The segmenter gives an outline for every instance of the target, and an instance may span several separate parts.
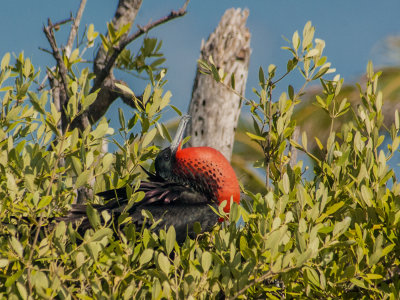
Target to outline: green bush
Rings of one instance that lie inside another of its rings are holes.
[[[245,99],[254,120],[254,131],[247,134],[263,149],[264,159],[255,164],[266,169],[268,193],[255,195],[243,187],[244,196],[241,207],[233,204],[228,222],[181,245],[175,243],[175,231],[172,226],[155,234],[152,230],[153,219],[147,213],[149,227],[135,228],[125,215],[118,220],[120,226],[110,228],[112,216],[104,214],[105,224],[100,224],[98,214],[89,211],[95,230],[89,230],[81,237],[70,224],[62,222],[52,227],[44,226],[51,222],[51,218],[65,214],[80,188],[93,189],[94,193],[144,179],[139,167],[154,158],[159,149],[151,143],[156,135],[170,137],[165,128],[159,121],[164,109],[169,106],[170,93],[163,91],[163,76],[162,72],[146,89],[143,102],[127,121],[121,109],[119,115],[120,127],[117,131],[124,142],[118,144],[106,119],[102,119],[95,128],[79,132],[77,128],[61,134],[57,126],[61,115],[49,99],[49,91],[34,92],[31,86],[38,74],[31,62],[21,54],[12,65],[8,53],[1,61],[0,87],[2,94],[0,138],[0,292],[3,298],[16,299],[62,298],[69,299],[113,298],[118,299],[145,298],[163,299],[260,298],[369,298],[398,299],[400,295],[398,272],[399,256],[400,185],[388,163],[396,153],[400,142],[398,111],[394,112],[396,122],[389,128],[383,128],[383,95],[377,88],[380,73],[374,73],[372,63],[368,63],[366,88],[359,88],[361,101],[355,112],[345,101],[336,99],[344,80],[337,76],[331,81],[325,75],[333,71],[323,55],[324,41],[314,38],[314,28],[307,22],[302,37],[296,32],[287,48],[292,56],[283,72],[273,65],[269,66],[267,74],[260,68],[260,89],[254,92],[258,100]],[[300,102],[306,85],[318,79],[325,93],[317,97],[316,104],[329,115],[332,123],[329,137],[324,145],[318,141],[319,154],[311,154],[307,148],[307,135],[303,132],[300,144],[291,138],[295,128],[291,113]],[[70,76],[68,85],[71,95],[67,114],[71,120],[84,111],[97,95],[88,93],[92,78],[85,68],[76,76]],[[274,102],[274,89],[281,79],[297,70],[303,74],[306,83],[298,92],[291,87]],[[210,62],[201,61],[202,70],[225,85],[225,74]],[[302,161],[292,162],[293,151],[302,151],[313,161],[311,176],[304,176],[305,167]],[[333,131],[335,121],[341,114],[352,114],[351,121],[341,125],[338,132]],[[117,144],[118,151],[111,153],[102,151],[104,141]],[[140,201],[140,196],[133,193],[130,201]],[[230,78],[230,88],[234,89],[234,78]],[[96,197],[89,201],[102,201]]]

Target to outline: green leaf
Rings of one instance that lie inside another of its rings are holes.
[[[9,288],[8,287],[12,286],[13,283],[20,278],[24,270],[19,270],[17,271],[6,279],[5,286],[5,287]]]
[[[261,66],[259,69],[259,82],[262,87],[265,85],[265,77],[264,72]]]
[[[202,253],[201,260],[201,264],[204,271],[205,272],[207,272],[210,268],[212,261],[212,254],[206,251]]]
[[[180,116],[182,116],[182,112],[175,106],[174,105],[170,105],[171,108]]]
[[[98,33],[94,31],[94,25],[92,24],[91,23],[88,27],[87,34],[87,38],[89,42],[91,42],[97,37]]]
[[[372,61],[368,61],[367,68],[367,74],[368,78],[372,79],[373,75],[374,74]]]
[[[26,288],[22,283],[18,282],[17,281],[16,285],[19,293],[22,299],[28,299],[28,294]]]
[[[199,222],[195,222],[193,225],[193,230],[195,234],[200,234],[202,231],[201,224]],[[399,214],[400,216],[400,211]],[[400,217],[399,218],[400,220]]]
[[[364,282],[360,280],[355,278],[351,278],[350,281],[357,286],[363,288],[363,289],[367,289],[367,287],[366,287]]]
[[[136,290],[136,286],[134,282],[132,282],[123,292],[123,300],[135,299],[134,298],[134,293]]]
[[[383,275],[370,273],[365,275],[367,276],[366,277],[371,280],[376,280],[384,278],[381,276]]]
[[[168,274],[169,273],[170,265],[169,259],[162,253],[160,253],[157,260],[158,262],[158,264],[161,270],[162,271],[166,274]]]
[[[91,241],[100,241],[105,237],[111,237],[113,234],[113,230],[109,228],[103,228],[101,229],[96,231],[93,235],[91,239]]]
[[[152,85],[148,84],[145,89],[143,93],[143,97],[142,95],[143,100],[143,104],[146,104],[150,97],[151,93],[151,86]]]
[[[2,72],[6,67],[8,67],[10,59],[10,54],[8,51],[3,57],[1,61],[1,65],[0,66]]]
[[[276,69],[276,65],[272,64],[271,63],[268,67],[268,72],[270,75],[274,73]]]
[[[79,188],[79,187],[83,186],[89,182],[89,177],[91,173],[91,171],[90,170],[86,170],[81,173],[80,174],[77,179],[75,183],[75,188]]]
[[[309,47],[314,37],[315,28],[312,25],[311,21],[308,21],[305,25],[303,31],[303,36],[302,51],[306,51],[304,50]]]
[[[141,146],[143,147],[141,148],[145,148],[148,145],[153,141],[155,136],[157,132],[157,130],[155,127],[153,128],[145,135]]]
[[[362,185],[361,189],[361,193],[362,197],[363,200],[368,207],[371,207],[373,205],[372,202],[373,195],[371,189],[366,186],[367,185]]]
[[[119,124],[120,122],[121,129],[125,129],[126,124],[124,114],[122,109],[120,108],[118,108],[119,120]]]
[[[107,37],[102,34],[100,34],[100,37],[102,41],[103,47],[104,47],[106,51],[110,49],[112,45],[111,44],[108,40]]]
[[[292,37],[292,44],[293,48],[297,51],[300,45],[300,38],[298,32],[299,31],[295,31]]]
[[[312,256],[312,251],[309,249],[307,250],[296,257],[296,266],[297,268],[303,266],[304,263],[309,260]]]
[[[287,173],[284,173],[283,176],[282,182],[283,190],[285,194],[289,194],[290,190],[290,183],[289,178]]]
[[[115,83],[116,87],[117,87],[123,91],[124,92],[132,96],[133,97],[135,97],[135,95],[133,91],[127,86],[119,83]]]
[[[313,76],[312,80],[315,80],[321,77],[325,74],[326,74],[329,69],[329,67],[325,67],[323,68],[322,68]]]
[[[288,93],[289,99],[292,99],[293,101],[294,97],[294,89],[292,85],[289,85],[288,88]]]
[[[148,263],[153,258],[154,250],[152,249],[145,249],[141,255],[139,259],[139,262],[141,266]]]
[[[40,209],[50,204],[53,198],[52,196],[42,196],[42,197],[39,202],[37,208]]]
[[[326,213],[328,216],[333,214],[334,213],[339,209],[345,204],[344,201],[339,201],[341,202],[336,203],[329,208],[326,212]]]
[[[170,226],[167,232],[166,239],[166,246],[167,254],[169,255],[171,252],[175,244],[176,239],[176,235],[175,228],[172,226]]]
[[[255,140],[264,141],[266,141],[266,138],[261,136],[256,135],[249,132],[246,132],[247,135],[251,138]]]
[[[316,286],[319,287],[320,285],[318,273],[313,269],[311,268],[307,268],[306,270],[307,274],[307,278]]]
[[[10,242],[10,244],[12,248],[21,259],[23,256],[23,247],[21,243],[13,236],[12,235]]]
[[[391,244],[387,246],[382,250],[382,256],[385,256],[393,250],[396,246],[396,244]]]
[[[90,105],[94,103],[94,102],[97,98],[98,92],[100,90],[97,90],[97,91],[86,96],[82,98],[81,105],[82,103],[82,110],[86,110]]]
[[[94,139],[99,139],[103,137],[108,131],[109,127],[106,119],[104,118],[103,118],[98,125],[95,130],[91,132],[91,136],[92,135]]]
[[[34,286],[40,289],[46,290],[49,286],[49,280],[45,273],[41,271],[35,271],[32,275],[32,282]]]
[[[78,252],[75,259],[76,263],[76,265],[78,268],[82,266],[84,264],[85,260],[85,256],[84,252],[80,251],[81,252]]]
[[[307,53],[306,58],[313,57],[319,55],[320,53],[318,49],[314,48],[315,49],[312,49]]]
[[[231,81],[230,79],[231,87],[234,91],[235,89],[235,75],[233,72],[231,75]]]
[[[305,131],[303,131],[302,134],[302,144],[305,150],[307,150],[307,143],[308,145],[307,140],[307,135]]]
[[[111,166],[113,161],[114,161],[114,155],[111,153],[106,153],[103,158],[102,161],[103,166],[103,170],[106,172],[110,171]]]
[[[172,93],[169,91],[167,91],[163,96],[160,103],[159,110],[163,110],[170,102],[170,98],[172,97]]]
[[[100,217],[98,212],[97,209],[93,208],[91,205],[87,205],[86,210],[87,216],[89,220],[92,227],[96,229],[100,227],[101,226]]]
[[[7,122],[11,122],[17,120],[20,113],[23,107],[21,106],[14,106],[8,113],[6,117]]]
[[[4,258],[3,258],[1,259],[0,260],[0,268],[4,268],[9,264],[9,260]]]
[[[320,96],[316,95],[316,99],[320,107],[324,109],[325,110],[327,110],[327,106],[325,102],[324,101]]]
[[[341,235],[347,230],[351,223],[351,219],[350,217],[346,217],[342,222],[339,222],[334,225],[333,234],[334,237],[337,237]]]
[[[56,239],[60,239],[65,235],[67,227],[66,226],[66,225],[64,221],[60,221],[62,222],[57,223],[55,231],[55,235],[54,236]]]

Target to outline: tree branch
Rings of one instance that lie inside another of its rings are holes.
[[[110,57],[102,45],[95,58],[93,69],[96,76],[91,92],[101,89],[94,103],[89,107],[87,111],[74,120],[73,127],[85,128],[84,122],[87,120],[92,124],[96,123],[106,112],[111,104],[119,97],[127,104],[132,107],[135,107],[135,104],[129,96],[115,86],[118,81],[114,78],[112,70],[120,53],[124,50],[127,45],[152,29],[171,20],[182,16],[186,14],[186,9],[188,2],[187,0],[184,5],[177,11],[173,11],[168,15],[154,22],[150,23],[143,27],[139,27],[138,31],[126,37],[122,38],[119,44],[114,50]],[[137,13],[143,0],[120,0],[118,7],[113,20],[113,26],[117,29],[129,23],[133,23]]]
[[[74,120],[71,128],[79,128],[83,130],[88,126],[97,122],[106,112],[111,104],[120,96],[124,102],[134,108],[135,104],[129,96],[115,86],[118,81],[114,78],[112,70],[117,60],[119,55],[129,44],[154,28],[169,21],[182,16],[186,14],[186,10],[189,0],[186,0],[185,4],[177,11],[173,10],[166,16],[154,22],[149,23],[143,27],[139,27],[136,32],[128,36],[122,37],[120,43],[112,50],[112,54],[107,53],[102,44],[98,51],[93,66],[93,71],[96,76],[90,92],[94,92],[99,89],[100,90],[94,103],[84,112],[76,118]],[[66,97],[61,97],[60,107],[64,107],[68,100],[67,91],[68,83],[67,78],[68,72],[56,43],[53,30],[54,26],[49,19],[49,25],[43,29],[53,51],[52,54],[57,62],[61,78],[62,87],[60,91],[62,95],[66,95]],[[118,6],[112,22],[114,28],[118,29],[127,24],[132,24],[142,3],[142,0],[119,0]],[[75,19],[71,18],[68,20],[74,20],[67,45],[65,49],[67,55],[71,51],[73,43],[85,5],[87,0],[82,0]]]
[[[63,85],[65,91],[67,94],[68,87],[68,83],[67,76],[68,72],[56,43],[56,40],[54,34],[54,30],[53,32],[54,25],[52,24],[50,19],[48,19],[48,27],[44,26],[43,30],[50,45],[53,51],[53,56],[57,62]]]
[[[77,33],[77,31],[79,27],[82,16],[86,3],[87,0],[81,0],[80,6],[78,10],[77,14],[71,27],[71,29],[66,47],[65,48],[66,56],[69,57],[73,46],[73,43]]]
[[[105,66],[102,70],[98,76],[96,81],[103,82],[105,78],[109,75],[118,57],[121,53],[130,43],[149,31],[154,28],[171,20],[184,16],[188,12],[186,11],[187,1],[182,8],[177,11],[171,11],[170,14],[158,20],[148,24],[143,27],[138,26],[139,30],[129,36],[124,40],[121,41],[117,47],[114,47],[112,55],[107,62]]]
[[[114,28],[118,29],[128,24],[133,24],[133,23],[140,8],[143,0],[119,0],[118,6],[113,19],[112,22]],[[94,85],[96,86],[95,90],[102,85],[102,81],[97,78],[104,68],[106,64],[108,58],[108,54],[104,47],[102,43],[96,55],[93,67],[94,72],[97,76]]]
[[[71,16],[70,18],[57,22],[53,24],[49,25],[49,29],[53,29],[56,28],[56,30],[59,26],[67,23],[73,21],[73,17]]]
[[[55,97],[54,99],[56,106],[58,106],[61,113],[61,123],[59,126],[64,133],[67,125],[67,119],[64,108],[67,104],[68,100],[68,72],[56,42],[53,29],[56,26],[52,24],[51,19],[48,19],[48,27],[44,26],[43,30],[47,38],[52,49],[52,56],[55,58],[61,78],[61,83],[55,78],[50,78],[48,71],[47,75],[50,80],[50,84]],[[67,21],[62,21],[60,23],[64,23]]]

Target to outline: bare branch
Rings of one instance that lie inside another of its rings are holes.
[[[106,112],[111,104],[119,97],[127,104],[132,107],[135,107],[135,104],[129,96],[115,86],[118,81],[114,77],[112,71],[119,54],[123,51],[126,46],[133,41],[152,29],[173,19],[177,18],[186,14],[186,8],[188,1],[186,1],[182,8],[177,11],[173,11],[168,15],[139,29],[138,31],[129,36],[122,38],[120,43],[114,50],[110,57],[102,45],[95,58],[93,69],[96,76],[91,92],[100,89],[95,102],[89,107],[87,111],[74,120],[73,127],[85,128],[83,123],[89,121],[92,125],[99,120]],[[113,21],[113,26],[117,29],[129,23],[132,24],[141,5],[142,0],[120,0]]]
[[[143,0],[119,0],[118,6],[112,21],[113,27],[117,30],[128,24],[133,24],[133,23],[140,8]],[[108,58],[108,52],[104,48],[102,43],[96,55],[93,67],[94,73],[97,75],[103,70],[105,65]],[[95,79],[95,86],[101,86],[102,81]],[[123,37],[124,39],[127,34]]]
[[[82,16],[86,3],[87,0],[81,0],[81,3],[76,16],[74,19],[74,21],[71,27],[71,29],[67,44],[65,48],[65,50],[67,57],[69,57],[73,46],[73,43],[77,33],[77,31],[79,27]]]
[[[93,71],[96,76],[91,92],[98,90],[100,88],[96,101],[81,115],[74,119],[72,127],[85,128],[96,122],[99,119],[105,114],[111,104],[121,95],[116,91],[115,84],[115,79],[110,71],[102,80],[99,80],[99,75],[104,68],[109,55],[102,45],[101,45],[96,55],[96,57],[93,63]],[[140,8],[143,0],[119,0],[118,6],[113,19],[112,22],[114,28],[118,29],[125,25],[133,23]],[[122,99],[129,105],[135,105],[130,102],[127,96],[122,95]]]
[[[136,32],[128,36],[122,37],[119,45],[113,49],[112,53],[105,51],[102,44],[97,54],[93,64],[93,71],[96,76],[91,92],[95,92],[96,90],[100,89],[95,102],[84,112],[76,118],[74,120],[71,128],[78,128],[83,129],[98,121],[106,112],[111,104],[119,97],[127,104],[132,107],[136,105],[129,96],[115,86],[116,80],[113,75],[112,70],[120,53],[124,50],[127,45],[152,29],[171,20],[182,16],[186,14],[186,8],[189,0],[187,0],[183,6],[178,11],[172,11],[166,16],[156,21],[139,28]],[[142,3],[142,0],[119,0],[118,7],[112,22],[115,29],[118,29],[127,24],[132,24]],[[54,27],[49,20],[49,25],[44,30],[53,50],[53,56],[56,58],[64,88],[67,92],[67,70],[64,64],[58,48],[55,42],[54,34],[52,28]],[[76,33],[86,0],[82,1],[70,33],[70,38],[67,45],[66,51],[71,51],[72,47],[71,36],[76,35]],[[66,96],[66,100],[61,102],[61,107],[67,100]],[[62,88],[60,92],[64,92]]]
[[[67,23],[73,21],[73,17],[71,16],[70,18],[60,21],[50,25],[49,26],[50,29],[58,29],[59,26]]]
[[[51,55],[52,55],[52,51],[49,50],[41,47],[38,47],[38,49],[42,51]]]
[[[168,15],[156,21],[150,23],[143,27],[139,27],[138,31],[137,31],[128,37],[124,40],[122,40],[118,46],[114,48],[112,55],[101,72],[97,76],[96,81],[101,82],[110,74],[111,70],[115,64],[116,61],[121,52],[125,49],[125,47],[138,38],[152,29],[171,20],[184,16],[187,13],[186,8],[186,2],[183,7],[177,11],[173,11]]]
[[[53,32],[54,25],[52,24],[50,19],[48,19],[48,27],[44,26],[43,30],[48,40],[53,51],[53,56],[57,62],[63,85],[65,92],[67,93],[68,88],[68,84],[67,77],[68,72],[56,43],[56,40],[54,34],[54,30]]]

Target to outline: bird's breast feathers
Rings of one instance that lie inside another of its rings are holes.
[[[220,203],[224,200],[230,200],[232,196],[234,201],[240,203],[240,193],[239,184],[235,173],[232,167],[226,158],[218,151],[210,147],[192,147],[178,150],[175,157],[175,169],[178,177],[183,177],[196,189],[209,194],[209,195]]]

